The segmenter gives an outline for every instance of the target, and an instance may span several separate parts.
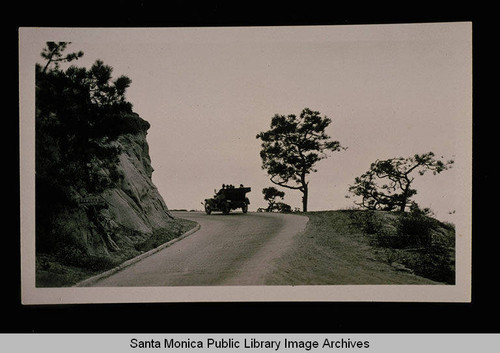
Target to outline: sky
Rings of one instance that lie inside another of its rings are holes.
[[[259,132],[268,130],[274,114],[299,114],[306,106],[333,120],[325,132],[347,149],[331,153],[317,164],[317,172],[310,175],[309,211],[353,208],[356,197],[347,198],[349,186],[378,159],[406,157],[431,151],[455,162],[452,168],[438,175],[415,176],[414,185],[418,192],[415,198],[421,207],[431,207],[437,218],[452,222],[470,195],[472,120],[472,43],[470,23],[430,23],[418,24],[273,27],[244,27],[81,29],[31,29],[23,39],[22,54],[38,62],[45,41],[71,41],[67,51],[84,51],[84,56],[74,65],[89,67],[99,58],[113,68],[113,78],[126,75],[133,81],[126,94],[136,113],[151,124],[147,137],[153,169],[153,181],[170,209],[202,209],[201,202],[224,184],[251,186],[249,211],[266,206],[262,193],[264,187],[273,186],[265,170],[261,168]],[[285,193],[284,202],[295,208],[301,208],[301,192],[282,188]]]

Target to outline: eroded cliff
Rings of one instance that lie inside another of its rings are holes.
[[[37,283],[41,285],[59,285],[46,280],[56,271],[62,271],[59,265],[79,268],[84,272],[68,282],[74,282],[91,273],[103,271],[156,246],[160,243],[179,236],[192,225],[176,219],[171,215],[165,202],[152,180],[153,168],[151,164],[147,133],[150,124],[146,123],[134,132],[121,135],[104,147],[113,147],[119,152],[113,164],[95,157],[87,165],[88,173],[93,178],[112,186],[98,193],[90,193],[84,188],[72,187],[66,188],[66,197],[70,201],[66,207],[60,209],[52,221],[50,236],[46,235],[37,250]],[[145,121],[135,115],[134,119]],[[69,280],[63,279],[64,285]]]

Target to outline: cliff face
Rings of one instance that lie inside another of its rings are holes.
[[[67,43],[48,42],[45,49],[48,61],[45,66],[35,65],[35,101],[36,105],[35,126],[35,196],[36,218],[36,257],[37,285],[46,286],[66,285],[88,274],[103,271],[181,234],[188,225],[181,220],[173,219],[151,178],[153,172],[146,137],[150,124],[133,112],[131,103],[125,99],[125,92],[132,81],[125,75],[111,81],[112,68],[99,60],[89,69],[70,66],[66,71],[59,69],[58,65],[49,65],[53,57],[60,56]]]
[[[149,154],[149,147],[146,140],[146,132],[141,132],[134,135],[130,134],[124,135],[119,137],[116,143],[120,148],[122,152],[119,156],[118,171],[122,177],[121,182],[117,187],[105,192],[102,196],[108,205],[109,214],[112,220],[119,225],[126,228],[143,233],[150,234],[154,229],[163,228],[168,226],[168,221],[172,218],[164,201],[151,179],[153,171]]]
[[[88,166],[90,174],[104,178],[109,177],[112,167],[119,176],[118,181],[115,186],[99,194],[89,194],[82,190],[71,189],[72,198],[77,206],[59,213],[56,222],[56,232],[70,238],[66,243],[76,244],[83,254],[90,256],[105,257],[118,259],[133,256],[139,253],[136,249],[136,245],[147,240],[157,230],[171,227],[173,218],[152,180],[153,171],[149,154],[149,147],[146,139],[147,127],[137,132],[121,135],[111,144],[121,151],[116,165],[110,166],[95,158]],[[73,257],[80,257],[80,252]]]

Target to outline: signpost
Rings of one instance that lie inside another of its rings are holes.
[[[82,197],[79,201],[80,205],[87,206],[105,206],[106,204],[105,200],[103,199],[99,196],[90,196],[86,197]]]

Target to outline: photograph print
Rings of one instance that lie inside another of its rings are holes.
[[[467,22],[368,25],[142,28],[19,28],[22,300],[24,304],[143,302],[250,301],[408,301],[470,302],[471,258],[472,88],[472,24]]]

